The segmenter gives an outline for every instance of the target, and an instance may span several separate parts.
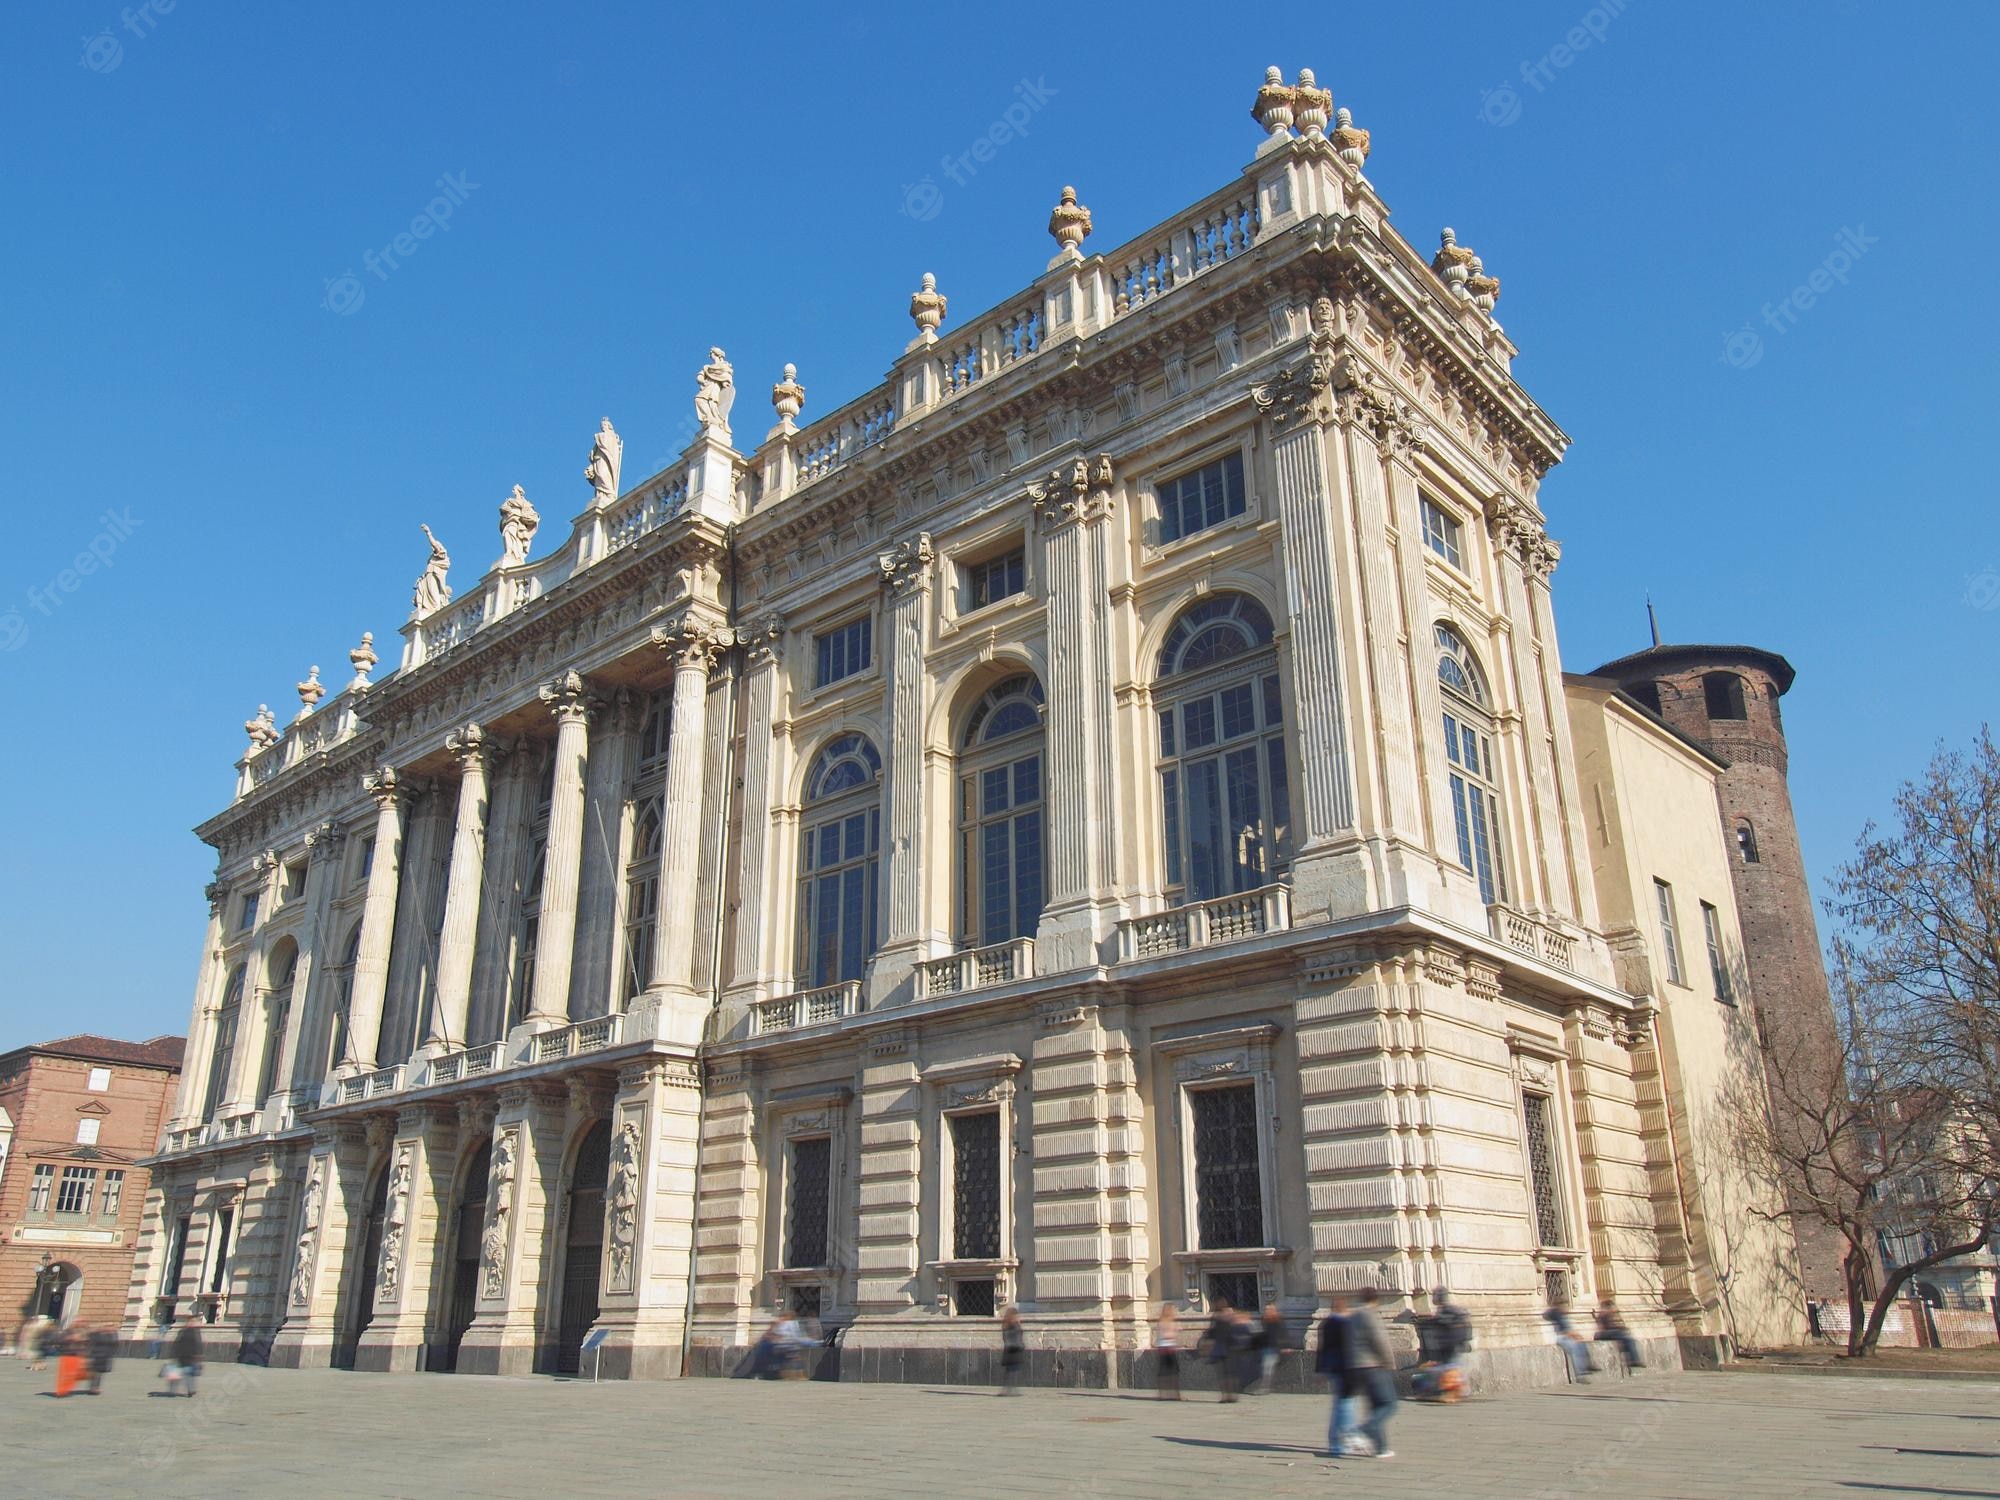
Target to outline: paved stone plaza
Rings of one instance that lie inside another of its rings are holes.
[[[2000,1495],[2000,1387],[1978,1382],[1743,1374],[1685,1374],[1477,1400],[1455,1408],[1405,1404],[1397,1415],[1394,1461],[1326,1460],[1321,1400],[1274,1396],[1224,1408],[1208,1397],[1166,1406],[1138,1393],[1030,1391],[1016,1401],[968,1388],[719,1381],[606,1385],[477,1377],[389,1376],[216,1367],[195,1401],[151,1398],[153,1366],[126,1361],[100,1399],[48,1400],[45,1377],[0,1368],[0,1497],[101,1500],[111,1497],[365,1497],[520,1496],[1159,1496],[1173,1494],[1403,1494],[1697,1496],[1880,1494]]]

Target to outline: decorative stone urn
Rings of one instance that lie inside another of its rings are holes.
[[[936,275],[927,272],[923,275],[920,289],[911,296],[910,313],[919,331],[919,337],[925,342],[932,341],[946,314],[947,298],[936,290]]]
[[[1081,256],[1081,242],[1092,232],[1092,218],[1090,210],[1078,202],[1075,189],[1070,185],[1062,188],[1060,201],[1052,211],[1048,227],[1059,246],[1059,253],[1065,256]]]

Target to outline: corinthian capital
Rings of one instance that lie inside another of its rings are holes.
[[[487,749],[487,735],[478,723],[467,723],[447,736],[446,748],[462,766],[469,768],[472,763],[479,762],[483,770]]]
[[[335,822],[327,821],[316,825],[306,836],[305,841],[311,860],[336,856],[347,838],[346,830]]]
[[[776,663],[781,657],[786,622],[782,614],[775,611],[767,611],[761,615],[744,630],[738,632],[739,641],[745,648],[752,668]]]
[[[407,792],[395,767],[384,764],[363,776],[363,788],[377,803],[379,808],[384,811],[391,810]]]
[[[735,643],[734,634],[727,628],[690,615],[671,625],[655,628],[650,637],[652,646],[671,655],[677,668],[711,670],[719,654]]]
[[[930,570],[935,554],[931,536],[927,533],[920,533],[915,537],[900,543],[892,550],[878,555],[878,566],[884,583],[894,594],[905,594],[929,586]]]
[[[539,689],[538,696],[559,723],[585,720],[592,703],[588,687],[582,675],[572,670],[561,674]]]

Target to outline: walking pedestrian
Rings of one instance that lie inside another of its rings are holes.
[[[84,1352],[88,1393],[93,1395],[100,1394],[103,1381],[114,1361],[116,1353],[116,1335],[108,1328],[97,1328],[87,1331]]]
[[[54,1321],[43,1314],[31,1320],[24,1333],[21,1345],[23,1353],[28,1360],[27,1369],[32,1372],[39,1372],[45,1368],[51,1342],[55,1333]]]
[[[778,1379],[804,1379],[803,1351],[806,1343],[799,1323],[789,1308],[781,1310],[773,1325],[773,1334],[775,1363]]]
[[[1348,1299],[1338,1292],[1329,1298],[1329,1313],[1320,1323],[1315,1371],[1328,1381],[1331,1397],[1328,1437],[1328,1454],[1333,1457],[1348,1456],[1359,1451],[1355,1443],[1356,1417],[1359,1402],[1350,1383],[1348,1355],[1350,1334]]]
[[[1253,1333],[1252,1344],[1257,1360],[1257,1378],[1261,1392],[1267,1395],[1272,1390],[1276,1369],[1281,1355],[1286,1349],[1286,1326],[1282,1315],[1274,1303],[1267,1303]]]
[[[1545,1310],[1543,1317],[1550,1325],[1568,1363],[1571,1376],[1576,1383],[1588,1383],[1595,1366],[1587,1344],[1573,1329],[1569,1316],[1567,1299],[1558,1298]]]
[[[84,1337],[88,1330],[79,1325],[58,1333],[54,1351],[57,1370],[54,1395],[59,1398],[71,1395],[85,1376]]]
[[[1180,1338],[1176,1311],[1171,1303],[1163,1303],[1155,1323],[1154,1344],[1156,1359],[1156,1384],[1158,1399],[1180,1400]]]
[[[1018,1308],[1010,1304],[1004,1309],[1001,1319],[1002,1350],[1001,1357],[1001,1386],[999,1394],[1003,1396],[1018,1396],[1020,1374],[1025,1358],[1025,1336]]]
[[[1210,1322],[1202,1337],[1199,1347],[1206,1360],[1216,1368],[1220,1399],[1223,1404],[1235,1403],[1240,1384],[1239,1343],[1239,1327],[1234,1309],[1225,1297],[1216,1297]]]
[[[155,1318],[146,1356],[149,1361],[160,1359],[164,1349],[168,1347],[174,1331],[174,1316],[170,1304],[163,1303]]]
[[[196,1383],[201,1372],[202,1342],[196,1323],[188,1322],[179,1327],[172,1340],[165,1375],[169,1395],[184,1395],[191,1398],[196,1394]]]
[[[1384,1459],[1395,1457],[1388,1443],[1387,1424],[1397,1402],[1393,1354],[1375,1310],[1380,1296],[1372,1286],[1358,1292],[1359,1305],[1350,1313],[1348,1364],[1369,1404],[1369,1413],[1361,1428],[1376,1458]]]
[[[1610,1342],[1620,1349],[1629,1371],[1644,1368],[1637,1341],[1627,1325],[1612,1298],[1606,1297],[1602,1302],[1597,1313],[1597,1340]]]

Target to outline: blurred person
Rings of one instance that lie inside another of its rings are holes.
[[[1376,1311],[1379,1294],[1372,1286],[1359,1291],[1358,1304],[1349,1315],[1348,1365],[1369,1405],[1369,1413],[1361,1428],[1376,1458],[1387,1459],[1395,1456],[1388,1443],[1387,1423],[1398,1401],[1394,1374],[1395,1360]]]
[[[1328,1454],[1334,1457],[1356,1455],[1362,1451],[1356,1432],[1356,1416],[1360,1402],[1351,1385],[1348,1358],[1350,1332],[1348,1300],[1337,1291],[1329,1297],[1329,1314],[1320,1322],[1315,1370],[1328,1381],[1331,1397],[1328,1437]]]
[[[1644,1368],[1637,1340],[1625,1322],[1613,1299],[1607,1296],[1602,1302],[1596,1315],[1597,1326],[1596,1339],[1614,1344],[1623,1354],[1628,1369],[1633,1370]]]
[[[1154,1327],[1154,1347],[1156,1358],[1156,1385],[1158,1398],[1180,1400],[1180,1337],[1176,1310],[1171,1303],[1163,1303]]]
[[[1559,1298],[1552,1302],[1542,1315],[1552,1328],[1557,1342],[1562,1349],[1568,1362],[1571,1376],[1576,1383],[1587,1383],[1595,1367],[1587,1344],[1573,1329],[1569,1315],[1567,1299]]]
[[[1011,1304],[1003,1310],[1000,1327],[1002,1342],[1000,1395],[1005,1396],[1018,1396],[1020,1374],[1025,1358],[1025,1336],[1018,1308]]]

